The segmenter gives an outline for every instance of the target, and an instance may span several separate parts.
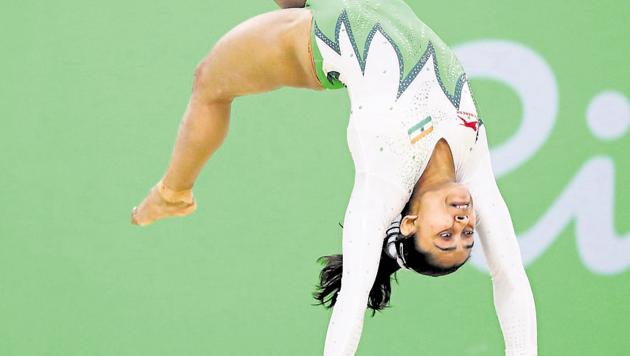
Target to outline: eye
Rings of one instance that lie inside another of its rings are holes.
[[[474,231],[472,230],[466,230],[468,231],[464,231],[464,234],[468,236],[470,236],[474,234]]]
[[[440,237],[445,238],[450,238],[452,236],[450,232],[446,231],[439,233],[439,235]]]

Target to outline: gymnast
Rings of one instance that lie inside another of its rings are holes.
[[[401,0],[275,0],[282,9],[259,15],[243,22],[222,37],[197,67],[191,96],[179,130],[171,160],[164,175],[132,214],[132,224],[146,225],[160,219],[191,214],[197,206],[191,189],[204,164],[219,147],[227,133],[232,101],[239,96],[270,91],[284,86],[317,90],[347,88],[351,104],[347,141],[355,169],[354,185],[343,223],[342,255],[326,256],[316,297],[321,304],[333,307],[324,348],[325,356],[354,355],[359,343],[366,308],[381,310],[389,303],[391,275],[400,269],[408,269],[424,275],[439,276],[454,272],[469,259],[475,235],[479,236],[491,273],[496,311],[504,337],[506,355],[537,355],[537,337],[535,304],[508,209],[497,186],[491,166],[484,122],[480,118],[465,74],[454,54],[434,32],[416,17],[411,9]]]

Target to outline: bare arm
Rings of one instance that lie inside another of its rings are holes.
[[[305,5],[306,0],[274,0],[278,5],[280,7],[284,9],[287,8],[303,8]]]

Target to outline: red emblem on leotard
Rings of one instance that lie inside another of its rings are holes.
[[[476,119],[478,118],[474,114],[466,112],[458,112],[458,118],[463,122],[459,125],[473,129],[473,131],[477,132],[479,120]],[[466,116],[466,119],[463,117],[462,116]]]

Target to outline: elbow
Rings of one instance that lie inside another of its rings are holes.
[[[524,266],[520,263],[509,263],[491,267],[491,277],[494,285],[501,285],[506,290],[515,291],[526,287],[528,290],[530,287],[528,278]]]
[[[366,308],[371,288],[371,286],[347,286],[341,288],[337,297],[337,304],[352,307],[362,308]]]

